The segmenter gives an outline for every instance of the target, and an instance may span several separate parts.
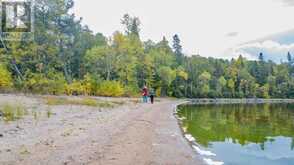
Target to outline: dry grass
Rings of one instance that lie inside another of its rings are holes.
[[[0,112],[2,116],[4,121],[8,122],[11,121],[15,121],[21,119],[23,116],[28,114],[27,110],[23,105],[19,104],[15,105],[10,104],[6,104],[2,107],[0,107]]]
[[[108,108],[112,108],[118,105],[120,105],[124,104],[124,102],[112,101],[104,101],[91,98],[77,98],[79,99],[71,98],[64,98],[50,97],[46,97],[45,100],[47,105],[53,106],[58,105],[71,105],[86,106],[95,107]]]
[[[46,100],[46,104],[49,105],[76,105],[87,106],[91,106],[96,107],[97,105],[97,101],[94,99],[87,98],[81,99],[72,99],[64,98],[50,97],[46,97],[45,100]]]

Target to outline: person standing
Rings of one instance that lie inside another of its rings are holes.
[[[148,103],[148,89],[145,85],[142,91],[143,103]]]
[[[149,97],[150,95],[151,104],[154,104],[155,93],[153,88],[152,90],[151,88],[150,92]]]

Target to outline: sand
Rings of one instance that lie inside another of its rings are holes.
[[[0,119],[0,161],[0,165],[89,165],[193,165],[203,164],[199,155],[193,151],[191,147],[183,136],[177,120],[173,114],[175,106],[182,101],[167,99],[161,99],[153,105],[139,103],[140,99],[117,98],[93,98],[95,99],[113,101],[123,101],[125,104],[110,108],[105,108],[82,106],[65,105],[59,106],[50,106],[46,105],[42,96],[0,95],[0,107],[6,104],[20,104],[24,105],[29,109],[29,113],[23,119],[13,122],[6,123]],[[50,117],[48,117],[48,111],[50,111]]]

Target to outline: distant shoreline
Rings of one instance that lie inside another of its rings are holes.
[[[283,103],[294,103],[294,99],[257,99],[225,99],[220,98],[216,99],[188,99],[186,103],[187,104],[259,104],[270,103],[274,104]]]

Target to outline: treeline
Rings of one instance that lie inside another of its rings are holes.
[[[145,85],[155,89],[158,96],[213,98],[219,97],[234,98],[250,98],[254,97],[265,98],[294,98],[294,92],[294,62],[290,53],[288,55],[289,63],[276,64],[270,61],[265,61],[261,53],[259,61],[249,61],[241,56],[235,60],[227,60],[208,58],[197,56],[188,56],[183,54],[179,36],[175,34],[171,45],[164,36],[161,42],[156,43],[150,40],[143,43],[140,38],[140,19],[125,14],[121,22],[125,28],[124,32],[115,32],[109,39],[100,33],[95,34],[86,26],[81,25],[81,21],[68,11],[74,6],[73,0],[36,0],[35,13],[35,41],[6,42],[8,50],[2,49],[0,56],[0,90],[4,92],[15,91],[43,94],[53,94],[115,96],[129,96],[140,95],[140,88]]]

